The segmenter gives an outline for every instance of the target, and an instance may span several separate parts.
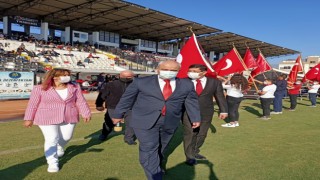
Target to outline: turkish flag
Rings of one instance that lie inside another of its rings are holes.
[[[299,55],[295,62],[295,63],[290,72],[288,78],[287,82],[290,84],[294,84],[296,82],[297,78],[297,76],[298,72],[302,72],[303,70],[302,64],[301,61],[301,56]]]
[[[179,55],[177,56],[176,61],[181,64],[181,68],[179,71],[177,75],[178,78],[185,78],[189,76],[187,76],[188,70],[190,65],[197,64],[199,64],[206,65],[208,69],[207,72],[206,76],[213,76],[214,78],[214,71],[211,66],[210,62],[207,61],[201,51],[197,40],[195,35],[194,32],[188,41],[187,41],[181,50]]]
[[[249,48],[247,48],[245,55],[243,59],[244,62],[248,69],[252,69],[251,68],[253,69],[257,67],[257,65],[256,61]]]
[[[257,58],[256,62],[258,66],[251,72],[251,76],[254,77],[258,75],[267,71],[272,70],[272,68],[266,60],[261,52],[260,52]]]
[[[230,51],[216,63],[213,65],[213,69],[216,71],[217,75],[222,76],[228,75],[234,73],[240,73],[244,71],[245,69],[241,61],[242,61],[239,56],[236,49],[234,48]]]
[[[320,81],[320,74],[319,72],[320,68],[320,64],[318,64],[315,66],[306,73],[302,81],[305,82],[306,80],[315,81],[313,80]]]

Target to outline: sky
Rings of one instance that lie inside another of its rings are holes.
[[[225,32],[232,32],[244,36],[280,46],[299,51],[302,53],[302,57],[305,58],[308,56],[320,56],[320,0],[267,0],[263,1],[251,0],[125,0],[127,1],[175,16],[181,18],[223,30]],[[296,59],[298,55],[286,56],[272,58],[268,58],[269,64],[278,64],[280,61],[288,59]]]

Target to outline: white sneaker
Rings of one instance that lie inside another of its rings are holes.
[[[59,171],[59,169],[58,164],[49,164],[47,171],[50,173],[55,173]]]
[[[271,114],[282,114],[282,112],[276,112],[272,111],[272,112],[269,113]]]
[[[223,127],[236,127],[235,124],[227,123],[225,124],[220,125]]]
[[[57,153],[58,157],[62,157],[64,155],[64,151],[63,147],[58,144],[57,147]]]
[[[239,127],[240,126],[239,123],[235,123],[235,127]]]

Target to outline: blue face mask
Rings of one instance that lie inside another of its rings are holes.
[[[165,79],[172,79],[176,77],[178,73],[177,71],[170,71],[160,70],[159,73],[160,78]]]

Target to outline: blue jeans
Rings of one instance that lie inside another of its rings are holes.
[[[311,101],[312,105],[312,106],[316,106],[316,102],[317,98],[316,100],[317,96],[317,93],[309,93],[309,100]]]
[[[282,98],[285,97],[286,93],[287,92],[277,92],[273,95],[275,95],[274,101],[273,102],[274,112],[282,112]]]

